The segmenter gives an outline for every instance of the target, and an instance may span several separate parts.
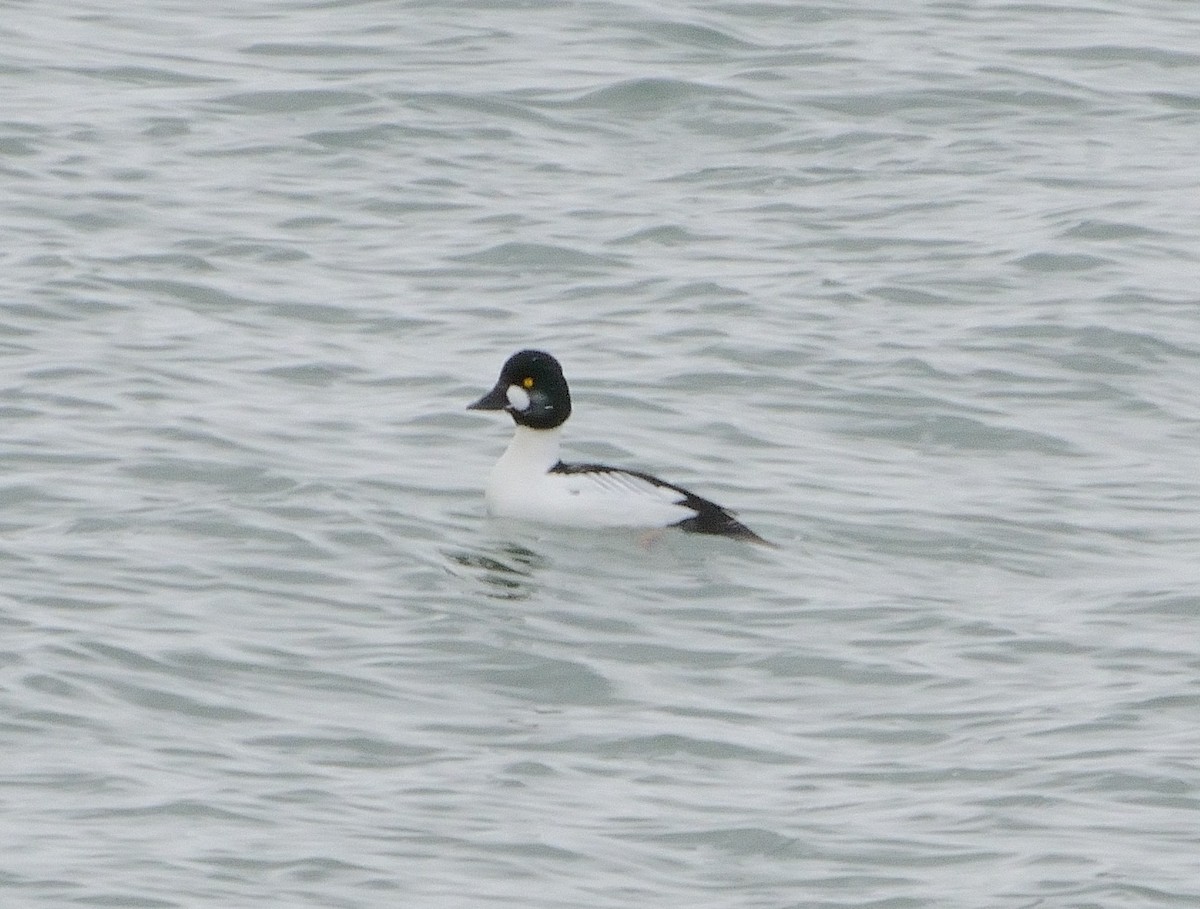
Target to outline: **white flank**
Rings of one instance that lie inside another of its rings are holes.
[[[487,486],[486,499],[489,512],[496,516],[576,527],[621,527],[644,528],[665,527],[695,515],[693,510],[681,505],[682,495],[677,491],[659,486],[633,475],[619,471],[590,472],[571,474],[548,472],[559,460],[561,429],[539,430],[518,426],[508,448],[492,470]]]

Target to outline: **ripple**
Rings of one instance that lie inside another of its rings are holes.
[[[1016,264],[1031,271],[1047,273],[1062,272],[1080,272],[1112,265],[1112,260],[1097,256],[1079,253],[1032,253],[1016,260]]]
[[[749,93],[735,89],[686,80],[663,78],[640,78],[620,82],[593,90],[577,97],[569,103],[572,108],[600,108],[614,113],[646,115],[694,105],[699,102],[714,102],[747,101],[753,98]]]
[[[477,265],[510,269],[542,270],[547,269],[569,273],[588,273],[607,272],[622,265],[622,260],[614,256],[592,254],[576,249],[546,244],[518,242],[509,242],[476,252],[454,257],[456,261]]]
[[[370,95],[359,92],[324,89],[299,89],[295,90],[265,90],[235,93],[213,99],[213,103],[224,107],[258,113],[297,113],[322,110],[328,108],[342,108],[369,103],[374,100]]]

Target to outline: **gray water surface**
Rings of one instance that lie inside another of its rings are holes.
[[[144,3],[7,3],[0,13],[0,416],[0,904],[6,907],[838,907],[1191,907],[1200,904],[1200,404],[1200,7],[1178,2],[972,3]],[[480,490],[510,431],[501,417],[465,412],[516,348],[553,350],[573,384],[568,456],[651,471],[733,508],[780,551],[691,536],[564,531],[488,521]]]

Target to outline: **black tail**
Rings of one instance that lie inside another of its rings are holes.
[[[778,545],[763,538],[739,521],[729,512],[716,504],[692,494],[686,504],[697,510],[697,514],[674,525],[684,531],[703,534],[717,535],[778,549]]]

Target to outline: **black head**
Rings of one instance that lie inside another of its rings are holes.
[[[569,390],[558,361],[548,353],[534,350],[523,350],[511,356],[505,364],[493,389],[467,408],[479,410],[504,410],[510,413],[517,424],[535,429],[551,429],[562,425],[571,414],[571,404]]]

